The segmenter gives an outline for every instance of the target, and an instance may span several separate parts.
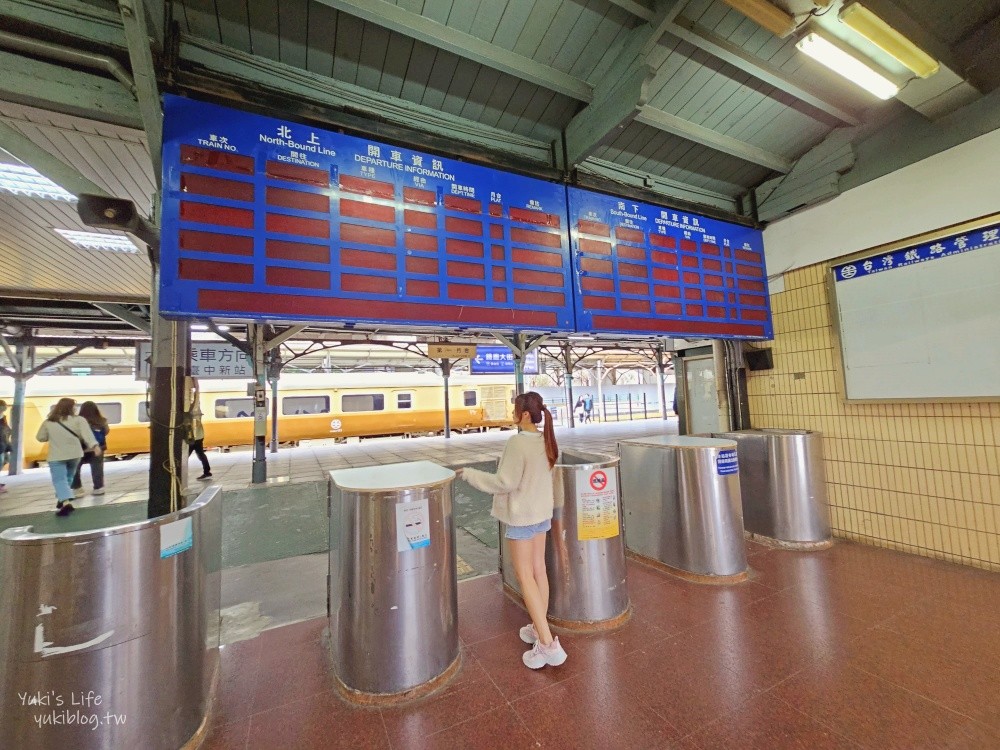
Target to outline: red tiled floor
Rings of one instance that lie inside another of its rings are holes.
[[[966,718],[923,697],[847,664],[843,663],[811,668],[776,687],[773,693],[794,707],[848,738],[866,747],[897,750],[912,750],[916,748],[940,748],[962,736]]]
[[[671,740],[678,738],[678,731],[668,722],[625,692],[621,683],[611,687],[607,681],[596,681],[595,675],[580,674],[565,681],[514,702],[513,707],[528,729],[545,747],[571,750],[621,748],[635,749],[668,747]]]
[[[323,618],[265,632],[259,638],[226,647],[221,654],[220,687],[206,748],[222,750],[241,748],[470,748],[679,748],[686,750],[725,748],[832,748],[990,750],[1000,747],[1000,646],[997,637],[996,603],[1000,601],[1000,577],[889,551],[841,543],[828,550],[806,553],[754,547],[750,560],[757,573],[754,582],[724,587],[693,584],[629,561],[629,582],[634,614],[625,627],[610,633],[560,635],[570,658],[562,667],[530,671],[523,666],[517,629],[528,620],[524,610],[503,596],[496,575],[459,584],[459,628],[463,643],[463,667],[452,683],[436,694],[406,706],[367,710],[346,704],[337,695],[323,643]]]
[[[831,750],[835,749],[856,750],[858,745],[832,731],[772,694],[763,694],[752,698],[735,711],[721,718],[686,738],[690,747],[696,747],[702,750],[729,750],[736,747],[742,750],[772,750],[776,748],[791,750]]]
[[[851,661],[856,666],[902,687],[928,697],[946,707],[1000,730],[1000,672],[993,669],[977,669],[976,664],[961,660],[934,645],[914,642],[911,638],[886,630],[875,632],[859,646]],[[991,633],[981,632],[981,640],[996,639],[998,626]]]
[[[247,750],[274,750],[278,749],[315,750],[330,748],[348,748],[352,750],[387,749],[391,745],[378,709],[357,708],[349,707],[333,691],[313,695],[257,713],[251,718]]]

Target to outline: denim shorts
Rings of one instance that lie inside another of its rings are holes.
[[[506,526],[505,538],[509,540],[528,540],[537,534],[549,531],[551,527],[551,518],[537,524],[526,526]]]

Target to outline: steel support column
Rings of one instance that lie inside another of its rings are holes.
[[[452,364],[448,358],[443,358],[439,363],[442,373],[444,381],[444,438],[451,438],[450,401],[450,392],[449,383]]]
[[[566,373],[566,382],[567,406],[569,413],[569,428],[575,428],[575,407],[573,399],[573,378],[574,364],[572,360],[572,348],[569,343],[565,343],[562,348],[563,363]]]
[[[266,482],[267,477],[266,454],[266,423],[267,419],[266,396],[266,375],[264,326],[256,324],[250,324],[247,329],[248,341],[251,347],[253,368],[255,384],[254,395],[254,443],[252,473],[252,483],[257,484]]]
[[[665,394],[665,348],[663,343],[658,343],[656,349],[656,366],[658,381],[662,419],[667,420],[668,416]]]

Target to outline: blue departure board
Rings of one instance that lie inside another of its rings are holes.
[[[355,323],[565,332],[575,328],[565,186],[381,143],[169,95],[165,99],[160,307],[164,315],[282,321],[334,320]]]
[[[772,329],[761,231],[685,212],[571,187],[568,191],[569,221],[575,278],[576,330],[597,333],[664,335],[684,337],[771,339]]]

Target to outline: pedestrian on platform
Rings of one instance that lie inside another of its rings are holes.
[[[581,395],[574,406],[574,409],[577,415],[577,418],[580,423],[583,423],[585,416],[584,404],[584,400]]]
[[[505,525],[515,571],[532,622],[520,629],[520,638],[534,647],[523,654],[523,663],[531,669],[561,665],[568,656],[549,629],[547,618],[549,587],[545,562],[546,535],[552,526],[554,495],[552,470],[558,458],[558,451],[551,414],[538,392],[527,392],[514,398],[514,417],[519,432],[508,440],[499,463],[497,474],[493,474],[472,468],[458,469],[457,474],[475,488],[494,495],[491,514]]]
[[[86,419],[74,414],[75,402],[72,398],[62,398],[56,404],[38,430],[36,438],[39,442],[49,443],[47,462],[57,499],[56,512],[58,516],[66,516],[74,510],[72,502],[74,495],[70,482],[86,449],[101,454],[101,449]]]
[[[12,448],[12,441],[13,433],[8,421],[6,414],[8,406],[5,400],[0,400],[0,473],[9,464]],[[0,482],[0,493],[6,492],[6,485]]]
[[[206,481],[212,477],[211,469],[208,458],[204,449],[204,440],[205,434],[202,419],[202,412],[200,408],[200,395],[197,381],[195,381],[189,414],[188,445],[189,449],[188,456],[194,451],[202,464],[203,472],[197,479],[201,481]]]
[[[587,394],[583,400],[583,405],[585,416],[585,422],[589,423],[592,422],[592,414],[594,406],[593,396],[591,394]]]
[[[92,494],[96,496],[105,494],[104,481],[104,453],[107,448],[107,436],[110,431],[110,427],[107,420],[101,413],[98,406],[93,401],[87,401],[80,406],[79,416],[86,420],[98,444],[100,451],[85,450],[83,457],[77,465],[71,486],[77,499],[85,494],[82,484],[81,472],[83,464],[89,464],[93,488]]]

